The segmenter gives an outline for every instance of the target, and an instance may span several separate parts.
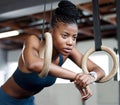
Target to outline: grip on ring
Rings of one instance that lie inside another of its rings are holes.
[[[115,53],[112,49],[107,47],[108,46],[101,46],[101,50],[106,52],[110,54],[113,60],[114,64],[112,69],[107,76],[104,77],[97,82],[100,83],[106,82],[110,80],[114,77],[117,72],[118,67],[118,63],[117,58]],[[82,69],[84,73],[88,74],[89,73],[87,67],[87,60],[90,55],[94,52],[95,52],[95,48],[92,48],[88,50],[83,57],[82,62]]]
[[[52,42],[53,44],[52,40],[52,37],[50,33],[48,32],[47,32],[43,35],[45,35],[45,48],[43,49],[45,49],[43,53],[44,53],[44,64],[42,70],[42,71],[39,75],[40,77],[44,77],[48,75],[49,69],[49,67],[51,63],[52,53],[52,51],[53,47],[52,49],[53,45]]]

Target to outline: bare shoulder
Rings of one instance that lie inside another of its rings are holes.
[[[39,42],[39,38],[35,35],[30,35],[25,41],[25,42],[29,42],[33,43],[34,42],[35,44],[36,41]]]
[[[36,35],[30,35],[25,41],[25,46],[36,46],[37,47],[38,46],[39,48],[40,40]]]

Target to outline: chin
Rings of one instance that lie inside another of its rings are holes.
[[[71,53],[62,52],[61,54],[65,56],[69,56],[70,54]]]

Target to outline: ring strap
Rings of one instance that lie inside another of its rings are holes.
[[[101,49],[102,44],[101,37],[100,23],[100,18],[99,13],[100,15],[99,10],[99,5],[98,0],[92,0],[93,6],[93,18],[94,22],[93,20],[93,25],[94,31],[93,29],[94,33],[95,45],[95,49],[96,51],[100,51]]]
[[[120,67],[120,0],[116,0],[116,13],[117,13],[116,17],[117,23],[116,21],[117,25],[117,34],[118,46],[119,60],[119,69]],[[119,94],[118,92],[119,96],[119,105],[120,105],[120,79],[119,81]],[[118,77],[120,78],[120,68],[119,70],[118,74],[119,72]]]

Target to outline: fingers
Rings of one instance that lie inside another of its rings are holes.
[[[81,94],[82,98],[81,97],[82,101],[84,101],[91,97],[92,95],[92,93],[89,87],[87,87],[83,89],[84,95],[83,93]]]
[[[94,81],[94,78],[89,75],[81,73],[78,75],[77,76],[74,82],[74,83],[76,87],[80,92],[81,93],[81,97],[82,101],[84,101],[91,97],[92,96],[92,92],[90,88],[87,86]]]
[[[84,101],[86,100],[92,96],[92,93],[89,87],[87,86],[86,88],[82,88],[77,86],[78,89],[81,94],[81,100]]]
[[[80,73],[79,76],[78,74],[75,80],[75,83],[81,87],[85,88],[85,87],[94,82],[94,78],[91,76],[87,74]]]
[[[75,84],[81,86],[82,86],[81,78],[80,78],[82,75],[82,73],[80,73],[76,76],[75,80]]]

